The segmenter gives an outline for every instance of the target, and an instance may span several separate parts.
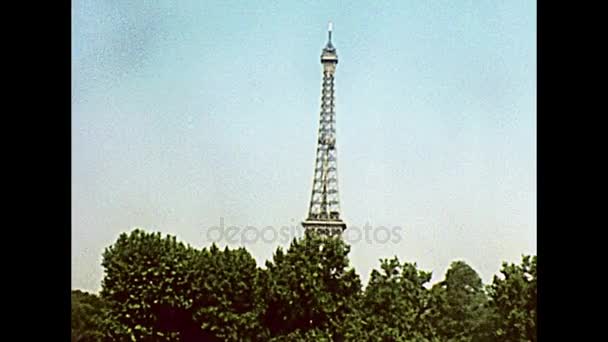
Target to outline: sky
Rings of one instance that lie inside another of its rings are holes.
[[[442,280],[451,262],[464,259],[488,284],[504,262],[520,262],[522,254],[536,254],[536,5],[534,1],[194,1],[127,1],[73,0],[72,5],[72,288],[98,292],[103,278],[102,252],[123,233],[138,228],[177,236],[180,241],[201,249],[214,241],[221,246],[246,246],[262,267],[279,246],[288,247],[287,239],[274,239],[270,229],[256,239],[250,234],[265,228],[297,227],[307,214],[311,190],[320,105],[321,70],[320,53],[327,40],[328,21],[333,22],[332,40],[339,57],[335,82],[339,186],[342,217],[353,232],[366,225],[371,228],[371,238],[351,239],[350,260],[365,284],[381,258],[398,257],[434,274],[431,283]],[[231,237],[217,233],[220,225],[233,228]],[[388,242],[384,227],[399,231]]]

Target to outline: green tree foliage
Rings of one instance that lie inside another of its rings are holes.
[[[433,327],[431,323],[435,314],[433,308],[433,298],[429,290],[424,285],[431,279],[431,273],[418,270],[415,264],[407,263],[401,264],[396,257],[392,259],[381,260],[381,271],[373,270],[363,298],[359,303],[357,314],[351,316],[343,328],[346,340],[359,341],[438,341]]]
[[[128,234],[121,234],[115,243],[104,251],[102,264],[105,271],[100,297],[76,291],[72,292],[72,341],[388,341],[433,342],[536,341],[536,257],[524,257],[521,265],[503,264],[501,272],[486,289],[477,273],[462,260],[452,263],[443,281],[428,289],[431,273],[419,270],[414,263],[400,263],[397,258],[381,260],[380,269],[372,271],[368,286],[363,290],[359,277],[349,263],[348,254],[351,248],[340,239],[309,234],[301,239],[294,239],[286,251],[279,247],[264,269],[258,268],[254,259],[245,248],[221,250],[215,245],[199,250],[176,241],[175,237],[135,230]]]
[[[314,328],[313,329],[303,330],[298,329],[289,333],[285,335],[279,335],[272,338],[268,341],[275,342],[305,342],[314,341],[325,342],[340,341],[343,339],[334,332],[332,332],[328,329],[322,330],[324,329]]]
[[[435,300],[438,316],[435,326],[442,340],[448,342],[479,342],[492,340],[492,313],[482,281],[477,272],[463,261],[454,261],[446,273],[444,280],[433,286],[432,291]]]
[[[158,233],[147,233],[136,229],[128,235],[123,233],[115,243],[104,251],[102,266],[106,269],[101,294],[108,304],[109,312],[105,330],[108,338],[113,340],[158,341],[162,340],[173,341],[253,340],[261,334],[255,292],[257,279],[259,272],[252,257],[244,249],[220,251],[216,246],[200,251],[178,242],[171,236],[163,237]]]
[[[501,277],[495,276],[489,290],[492,302],[497,314],[497,328],[495,333],[498,340],[508,342],[537,341],[537,311],[536,307],[537,303],[537,256],[523,256],[521,265],[503,263],[501,271]]]
[[[98,296],[78,290],[71,291],[71,342],[101,342],[103,339],[103,317],[104,303]]]
[[[260,283],[264,280],[261,270],[256,267],[255,259],[243,248],[232,250],[226,249],[222,252],[214,244],[209,250],[204,249],[197,255],[190,274],[191,284],[191,293],[187,296],[192,299],[192,310],[195,321],[200,323],[203,330],[224,341],[263,340],[267,338],[267,330],[261,325],[261,317],[264,309]]]
[[[160,233],[146,233],[140,230],[136,230],[129,234],[121,234],[115,243],[104,251],[102,264],[105,270],[101,294],[108,304],[110,311],[107,330],[109,340],[179,340],[185,334],[193,334],[197,330],[190,311],[192,300],[188,295],[190,285],[187,279],[187,274],[191,268],[192,260],[196,254],[195,250],[176,241],[175,237],[161,237]]]
[[[308,234],[302,239],[294,239],[285,254],[279,247],[274,255],[273,260],[266,263],[268,275],[265,294],[266,308],[264,323],[270,330],[271,336],[279,340],[332,340],[341,339],[336,334],[344,319],[352,310],[361,290],[361,283],[359,277],[349,265],[348,254],[351,248],[338,238],[321,237],[315,234]]]

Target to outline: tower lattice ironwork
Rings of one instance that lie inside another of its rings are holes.
[[[328,41],[321,54],[321,61],[323,68],[323,75],[320,116],[317,147],[312,190],[308,216],[302,223],[307,232],[314,231],[321,234],[333,236],[338,235],[347,227],[340,217],[340,207],[338,187],[336,133],[334,81],[336,68],[338,61],[336,50],[331,41],[332,35],[332,26],[330,22],[328,32]]]

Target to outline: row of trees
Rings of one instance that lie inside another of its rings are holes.
[[[220,250],[216,245],[199,250],[177,241],[174,237],[136,230],[123,235],[103,253],[104,276],[100,297],[76,291],[72,293],[72,341],[81,341],[329,341],[440,341],[457,342],[490,341],[536,341],[536,257],[524,256],[520,265],[503,263],[500,276],[495,276],[491,285],[485,287],[476,272],[463,261],[453,262],[442,281],[430,287],[431,273],[417,269],[415,264],[400,261],[396,258],[381,261],[380,269],[373,271],[368,285],[363,289],[359,276],[349,264],[348,255],[350,249],[342,240],[311,235],[293,241],[286,251],[279,247],[265,268],[258,267],[246,248]]]

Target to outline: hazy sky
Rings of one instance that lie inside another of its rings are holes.
[[[489,283],[503,261],[519,262],[521,254],[536,254],[536,4],[532,1],[101,1],[74,0],[72,10],[72,288],[99,291],[102,277],[101,254],[122,233],[137,227],[176,235],[178,239],[197,247],[208,246],[207,229],[220,224],[239,227],[296,226],[306,215],[311,190],[320,103],[321,68],[319,57],[326,40],[327,21],[334,21],[333,41],[340,57],[336,76],[338,163],[342,215],[349,226],[402,227],[399,243],[353,242],[350,259],[365,283],[380,258],[396,256],[433,273],[433,282],[442,279],[451,261],[466,260]],[[262,266],[282,241],[227,244],[246,246]]]

